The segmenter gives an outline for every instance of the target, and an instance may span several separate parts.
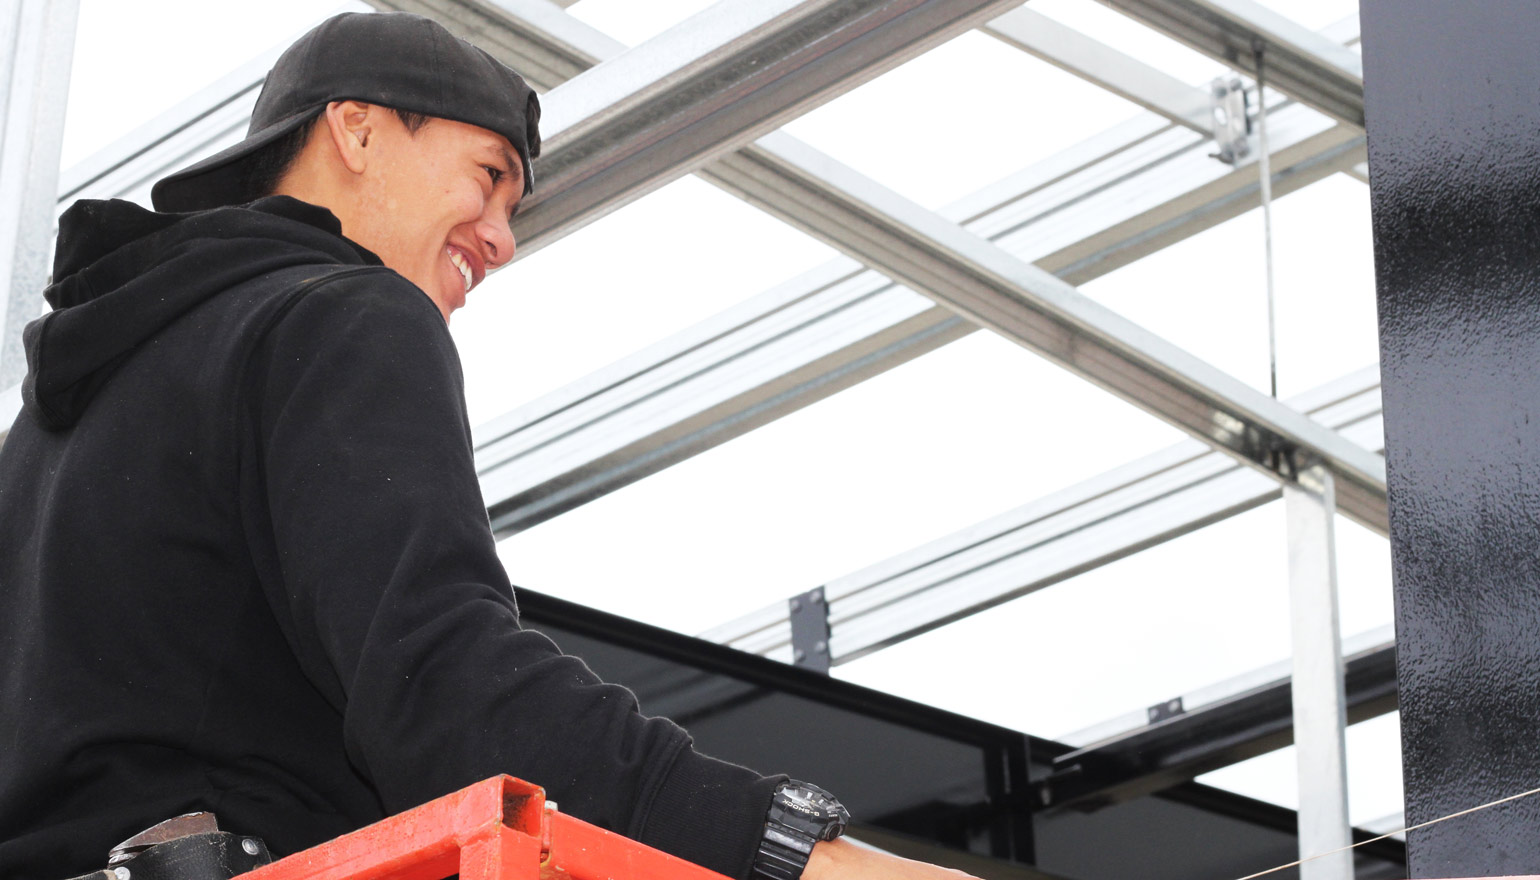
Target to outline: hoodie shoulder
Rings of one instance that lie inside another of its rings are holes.
[[[416,286],[392,270],[381,267],[358,267],[329,273],[295,289],[269,323],[262,343],[276,363],[281,360],[324,361],[340,366],[353,364],[363,372],[380,359],[421,361],[424,369],[452,371],[459,385],[460,367],[456,349],[437,305]],[[338,352],[350,353],[339,359]]]

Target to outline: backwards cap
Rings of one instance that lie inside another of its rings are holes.
[[[471,124],[505,136],[517,151],[523,167],[526,195],[533,190],[532,159],[540,154],[538,97],[519,75],[484,51],[459,38],[431,19],[407,13],[343,13],[324,21],[289,47],[269,72],[254,110],[245,140],[156,183],[151,192],[156,211],[187,212],[234,204],[249,196],[244,190],[248,165],[261,149],[309,122],[331,101],[353,100]]]

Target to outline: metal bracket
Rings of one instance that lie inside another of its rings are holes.
[[[1252,153],[1250,137],[1252,126],[1248,108],[1249,102],[1244,82],[1238,77],[1218,77],[1211,82],[1211,114],[1215,141],[1218,151],[1210,155],[1227,164],[1237,165]]]
[[[828,607],[823,588],[819,587],[788,600],[794,665],[827,674],[831,667],[831,656],[829,648],[830,630]]]
[[[1183,698],[1179,696],[1170,700],[1149,706],[1147,710],[1147,716],[1149,724],[1155,724],[1170,718],[1185,714]]]

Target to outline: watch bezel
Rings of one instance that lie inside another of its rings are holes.
[[[798,880],[818,842],[832,840],[843,834],[849,822],[849,812],[832,794],[817,786],[796,780],[787,780],[777,788],[767,812],[763,832],[753,866],[754,876],[774,880]]]

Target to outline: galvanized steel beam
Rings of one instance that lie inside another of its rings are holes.
[[[605,419],[605,406],[594,406],[587,393],[543,402],[477,433],[483,480],[496,528],[515,531],[728,438],[710,429],[730,425],[734,417],[745,416],[744,430],[773,417],[760,405],[769,402],[762,398],[750,404],[751,410],[725,413],[697,410],[683,414],[696,422],[656,416],[649,423],[662,429],[637,449],[629,431],[614,432],[595,456],[574,455],[569,444],[557,440],[583,431],[591,441],[600,437],[582,429]],[[1078,208],[1100,201],[1116,222],[1112,230],[1101,224],[1096,234],[1064,241],[1057,251],[1038,255],[1047,266],[1061,260],[1070,263],[1061,270],[1071,277],[1092,277],[1187,235],[1193,227],[1173,220],[1170,204],[1156,200],[1163,213],[1139,218],[1137,208],[1150,205],[1150,197],[1100,199],[1108,179],[1097,180],[1103,191],[1087,193],[1083,188],[1089,180],[1069,182],[1074,166],[1064,169],[1064,178],[1049,182],[1044,189],[1060,184],[1060,202],[1047,210],[1051,213],[1066,208],[1063,190],[1072,190],[1068,203]],[[789,149],[817,164],[822,159],[778,134],[742,150],[702,172],[705,177],[803,227],[809,202],[819,211],[835,200],[823,199],[828,190],[801,170],[787,165],[777,149]],[[1292,149],[1305,154],[1302,162],[1279,175],[1281,188],[1303,184],[1357,160],[1362,138],[1318,125],[1312,131],[1292,131],[1279,137],[1280,153]],[[1218,222],[1248,207],[1246,198],[1236,193],[1254,189],[1254,184],[1233,179],[1202,195],[1210,197],[1193,206],[1209,222]],[[1004,215],[989,218],[993,228],[984,233],[1000,237],[1019,233],[1039,218],[1026,213],[1044,208],[1040,201],[1017,197]],[[1136,144],[1171,159],[1169,149],[1185,155],[1204,140],[1187,133],[1150,146],[1163,132],[1146,129]],[[837,239],[847,233],[838,222],[810,228],[841,247],[850,244]],[[810,385],[805,374],[778,385],[776,407],[784,400],[780,393]],[[870,347],[858,355],[862,374],[874,372]],[[1218,170],[1205,167],[1203,176],[1214,182],[1233,173],[1222,167]],[[909,326],[903,336],[936,339],[926,328]],[[1058,231],[1084,228],[1059,216],[1052,225]],[[658,375],[641,384],[649,397],[656,392]],[[1031,235],[1034,244],[1055,241],[1055,235]],[[1371,501],[1363,516],[1371,523],[1377,522]],[[863,376],[843,370],[835,375],[852,381]],[[599,382],[602,392],[613,391],[618,381]],[[1102,174],[1127,173],[1126,169],[1098,168]],[[667,387],[679,390],[677,373]],[[887,343],[880,346],[884,358],[891,349]],[[957,213],[968,214],[969,206],[963,205]],[[1198,155],[1200,164],[1215,165]],[[689,351],[699,342],[686,342]],[[1131,206],[1136,216],[1126,215]]]
[[[770,131],[798,115],[1021,2],[1007,0],[727,0],[552,90],[544,100],[544,147],[537,168],[541,187],[522,205],[514,226],[521,253],[528,253]]]
[[[1255,75],[1255,53],[1259,48],[1264,54],[1268,85],[1339,121],[1362,130],[1364,126],[1363,74],[1360,56],[1337,43],[1252,0],[1100,0],[1107,5],[1223,63]]]
[[[830,619],[832,664],[840,665],[1279,498],[1279,484],[1198,441],[1186,441],[938,540],[824,584]],[[1368,450],[1382,445],[1377,371],[1369,367],[1289,401],[1294,408]],[[700,637],[790,663],[790,628],[786,604],[781,602],[703,633]]]
[[[1384,459],[1359,447],[1079,293],[1072,285],[788,138],[772,134],[755,145],[773,157],[775,173],[737,178],[731,183],[784,221],[814,234],[888,276],[930,296],[965,317],[1049,359],[1268,474],[1285,481],[1293,480],[1299,455],[1326,465],[1336,477],[1342,510],[1359,521],[1385,529]]]
[[[53,236],[52,209],[56,192],[78,12],[78,0],[20,0],[0,10],[0,207],[0,294],[4,295],[3,323],[0,327],[0,389],[19,383],[27,368],[21,342],[22,329],[43,312],[43,291],[50,277]]]
[[[1209,91],[1191,85],[1027,7],[1021,7],[996,18],[984,25],[982,31],[1108,91],[1201,134],[1210,135],[1213,127]]]

